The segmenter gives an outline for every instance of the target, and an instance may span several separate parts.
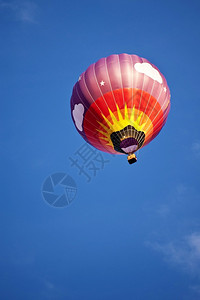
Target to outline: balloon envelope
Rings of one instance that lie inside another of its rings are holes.
[[[165,123],[170,109],[170,92],[165,78],[157,68],[147,60],[135,55],[122,54],[118,55],[114,55],[104,58],[89,66],[87,70],[81,74],[73,89],[71,100],[71,108],[72,118],[79,133],[88,143],[100,150],[105,152],[117,154],[128,154],[136,152],[138,149],[143,147],[153,140],[160,131]]]

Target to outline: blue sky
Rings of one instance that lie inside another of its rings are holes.
[[[1,299],[36,299],[79,300],[142,299],[155,300],[200,299],[200,206],[199,185],[200,153],[199,96],[200,34],[199,1],[150,1],[146,0],[102,1],[45,1],[0,1],[1,78],[1,206],[0,289]],[[137,165],[127,165],[126,156],[102,155],[109,162],[87,183],[86,177],[78,174],[77,168],[71,167],[69,157],[74,157],[76,152],[84,143],[75,128],[70,115],[70,99],[73,86],[82,72],[92,63],[101,58],[116,53],[130,53],[144,57],[157,66],[166,78],[171,92],[171,110],[166,125],[155,140],[139,152]],[[63,208],[54,208],[44,201],[41,192],[45,178],[56,172],[63,172],[71,176],[77,184],[77,195],[71,204]]]

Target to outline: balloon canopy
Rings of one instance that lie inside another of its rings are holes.
[[[139,149],[143,147],[155,138],[165,124],[170,108],[170,92],[165,78],[157,68],[147,60],[135,55],[121,54],[119,55],[113,55],[99,60],[95,63],[89,66],[87,70],[81,74],[73,89],[71,100],[71,108],[72,118],[79,133],[88,143],[102,151],[114,154],[126,154],[131,155]]]

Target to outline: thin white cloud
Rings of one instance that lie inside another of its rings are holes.
[[[188,188],[185,184],[181,183],[177,185],[176,190],[177,196],[183,196],[187,193],[188,189]]]
[[[3,10],[12,12],[13,15],[16,20],[19,21],[29,23],[37,23],[36,18],[38,10],[38,6],[33,2],[29,1],[13,1],[9,2],[1,1],[0,4],[0,9]]]
[[[190,286],[190,289],[199,295],[200,295],[200,285],[192,285],[194,286]]]
[[[148,243],[149,246],[155,250],[163,254],[164,255],[164,259],[171,264],[172,264],[179,267],[183,270],[191,274],[198,275],[200,275],[200,233],[193,233],[190,235],[185,237],[180,241],[172,241],[168,243],[164,244],[160,243]]]
[[[195,141],[192,145],[192,151],[197,158],[200,158],[200,141]]]
[[[66,288],[61,285],[53,283],[52,281],[48,279],[39,278],[39,281],[40,279],[42,285],[39,297],[37,298],[42,299],[64,299],[66,295]]]
[[[169,205],[163,204],[161,204],[156,211],[160,217],[167,217],[170,213],[170,209]]]
[[[50,281],[45,279],[44,282],[45,287],[49,290],[55,289],[55,285],[51,282]]]

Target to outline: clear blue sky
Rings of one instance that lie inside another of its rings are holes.
[[[1,148],[0,271],[0,299],[41,300],[51,299],[62,300],[122,300],[195,300],[200,299],[200,216],[199,176],[200,166],[200,125],[199,121],[200,99],[199,91],[200,43],[200,1],[155,1],[143,0],[103,1],[46,1],[12,1],[0,0],[1,106]],[[78,174],[78,170],[70,165],[69,157],[74,157],[75,153],[84,143],[75,128],[70,116],[70,99],[73,86],[82,72],[92,63],[101,58],[116,53],[130,53],[144,57],[157,66],[166,78],[171,92],[171,109],[167,123],[156,139],[139,152],[137,165],[128,165],[125,156],[103,155],[109,161],[88,184],[85,177]],[[41,191],[45,178],[56,172],[68,173],[75,180],[78,188],[75,200],[65,208],[53,208],[44,201]]]

